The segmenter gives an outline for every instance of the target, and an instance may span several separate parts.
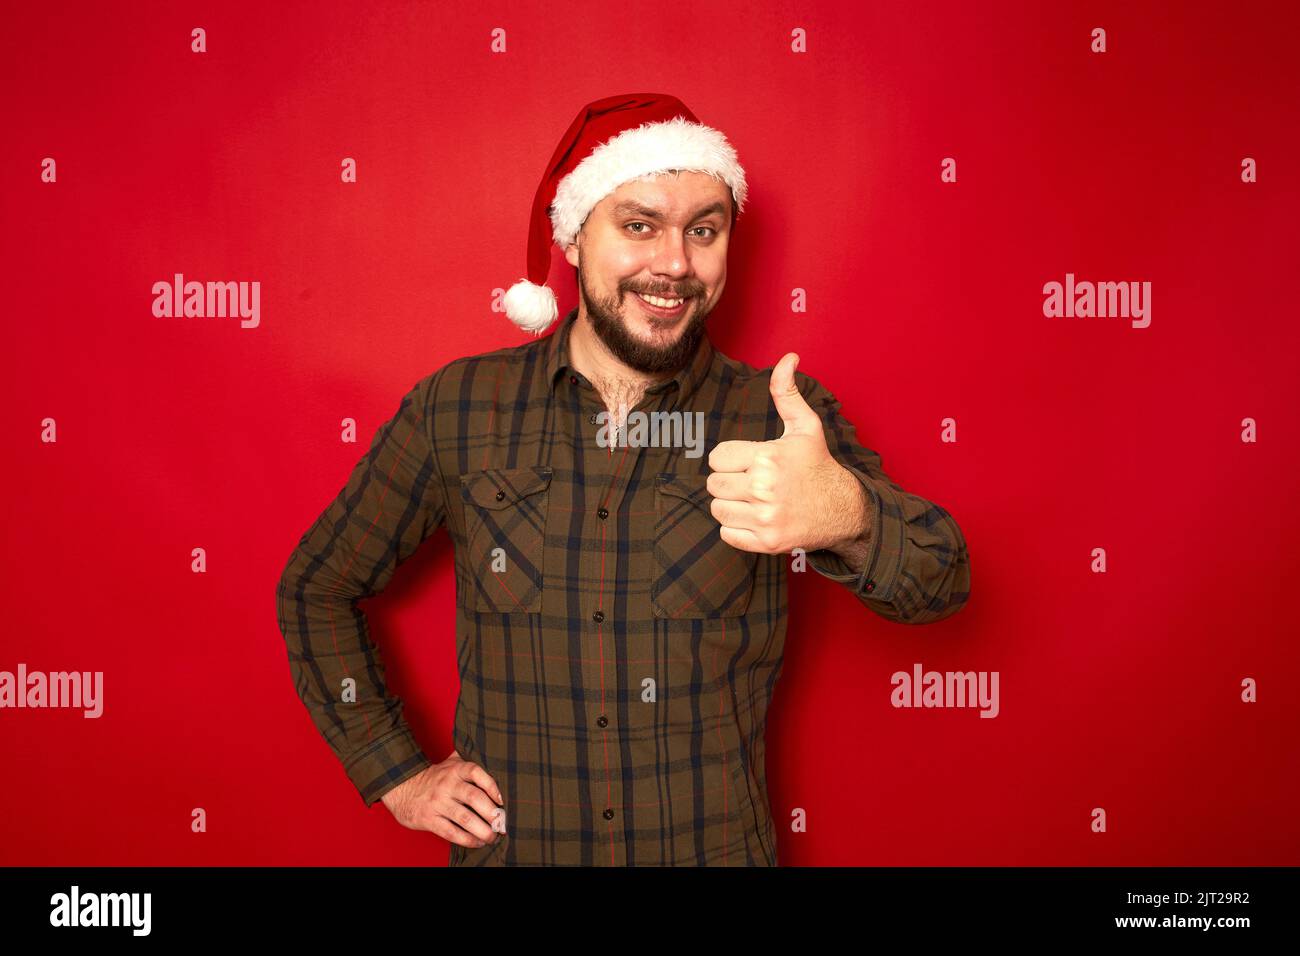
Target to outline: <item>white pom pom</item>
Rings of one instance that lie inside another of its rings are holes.
[[[524,278],[509,288],[504,297],[503,302],[507,316],[511,321],[522,329],[539,335],[549,327],[558,316],[558,306],[554,293],[549,287],[536,285]]]

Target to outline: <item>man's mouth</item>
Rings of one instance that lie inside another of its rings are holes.
[[[643,309],[648,313],[655,316],[665,318],[672,318],[681,315],[684,311],[691,297],[671,297],[648,296],[638,292],[635,294]]]

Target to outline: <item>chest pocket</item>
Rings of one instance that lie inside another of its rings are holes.
[[[517,468],[491,469],[467,473],[460,477],[465,519],[469,597],[467,606],[477,611],[505,613],[541,612],[543,592],[543,565],[547,508],[552,471],[551,467],[538,465]]]
[[[656,475],[655,501],[656,519],[654,543],[654,581],[651,593],[653,612],[656,617],[675,619],[738,617],[746,613],[753,588],[757,554],[734,548],[720,538],[720,525],[710,511],[711,496],[706,487],[707,474],[664,474]]]

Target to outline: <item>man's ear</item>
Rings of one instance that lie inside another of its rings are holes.
[[[564,254],[567,262],[577,269],[579,262],[578,257],[579,253],[577,241],[573,242],[565,250]]]

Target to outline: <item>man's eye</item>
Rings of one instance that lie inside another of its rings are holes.
[[[701,227],[696,227],[692,231],[706,230],[711,235],[701,236],[701,238],[710,239],[718,232],[712,227],[705,226]],[[641,226],[647,229],[649,228],[648,224],[638,221],[626,225],[625,228],[630,229],[637,226]],[[640,230],[635,230],[634,235],[644,235],[646,231]]]

